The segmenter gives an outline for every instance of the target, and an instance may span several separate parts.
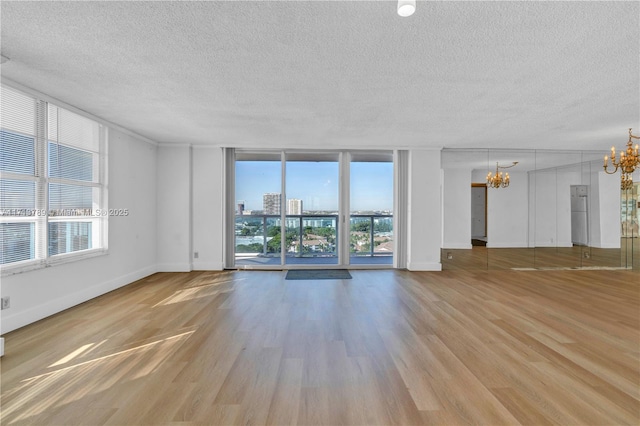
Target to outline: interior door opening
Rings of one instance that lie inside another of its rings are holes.
[[[487,229],[487,188],[486,184],[476,183],[472,183],[471,194],[472,194],[471,207],[471,242],[472,246],[486,246],[488,240]]]

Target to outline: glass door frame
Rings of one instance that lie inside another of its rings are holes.
[[[343,245],[342,241],[344,232],[340,232],[344,221],[344,205],[342,195],[344,179],[343,178],[344,162],[343,160],[345,152],[332,150],[322,151],[294,150],[283,150],[281,153],[282,177],[281,182],[282,186],[281,191],[282,195],[281,218],[281,241],[285,241],[287,222],[287,203],[288,197],[286,185],[287,181],[287,163],[291,156],[298,156],[302,158],[309,157],[309,161],[332,161],[330,157],[337,157],[338,169],[338,216],[336,222],[336,241],[337,263],[287,263],[287,248],[285,244],[281,244],[281,267],[287,269],[321,269],[329,267],[336,269],[344,269],[350,265],[343,263]],[[300,228],[302,228],[302,217],[300,217]],[[302,241],[302,232],[299,239]]]
[[[350,150],[330,150],[322,151],[300,150],[282,150],[240,149],[236,151],[244,153],[269,154],[273,155],[279,153],[281,165],[281,183],[280,230],[281,239],[280,256],[280,265],[240,265],[236,264],[235,229],[235,205],[236,191],[235,178],[236,150],[228,147],[225,154],[226,181],[225,210],[225,245],[224,256],[226,268],[237,269],[263,269],[267,270],[300,269],[320,269],[329,267],[336,269],[387,269],[397,266],[395,250],[393,264],[378,265],[374,264],[350,264],[350,169],[352,157]],[[287,156],[292,154],[312,157],[316,155],[326,158],[332,155],[336,155],[338,159],[338,215],[336,225],[336,239],[337,263],[327,264],[286,264],[287,249],[286,244],[287,194],[286,190],[287,170]],[[397,206],[396,183],[397,176],[396,167],[396,152],[392,150],[372,150],[367,152],[377,153],[384,152],[389,154],[394,168],[394,210]],[[397,219],[394,211],[393,224],[394,230],[394,240]],[[395,246],[399,247],[396,240]]]

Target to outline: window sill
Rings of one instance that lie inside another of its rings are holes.
[[[50,267],[83,260],[105,255],[108,255],[108,249],[93,249],[57,255],[56,255],[45,260],[31,260],[18,263],[18,264],[2,266],[0,268],[0,276],[4,277],[23,273]]]

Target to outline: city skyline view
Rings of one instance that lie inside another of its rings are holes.
[[[302,199],[303,211],[338,211],[339,173],[338,162],[327,162],[289,161],[286,165],[286,199]],[[351,186],[350,211],[393,211],[393,162],[350,162]],[[277,161],[236,161],[236,203],[244,202],[244,210],[263,210],[263,195],[270,193],[280,194],[282,190],[281,185],[281,163]]]

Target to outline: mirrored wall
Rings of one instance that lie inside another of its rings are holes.
[[[627,268],[640,269],[640,197],[640,171],[636,170],[634,177],[635,185],[622,191],[620,173],[609,175],[603,172],[603,156],[607,153],[588,151],[500,150],[442,150],[443,188],[443,221],[442,264],[444,270],[461,269],[562,269],[585,268]],[[494,178],[493,185],[487,185],[487,176]],[[496,174],[502,179],[496,181]]]

